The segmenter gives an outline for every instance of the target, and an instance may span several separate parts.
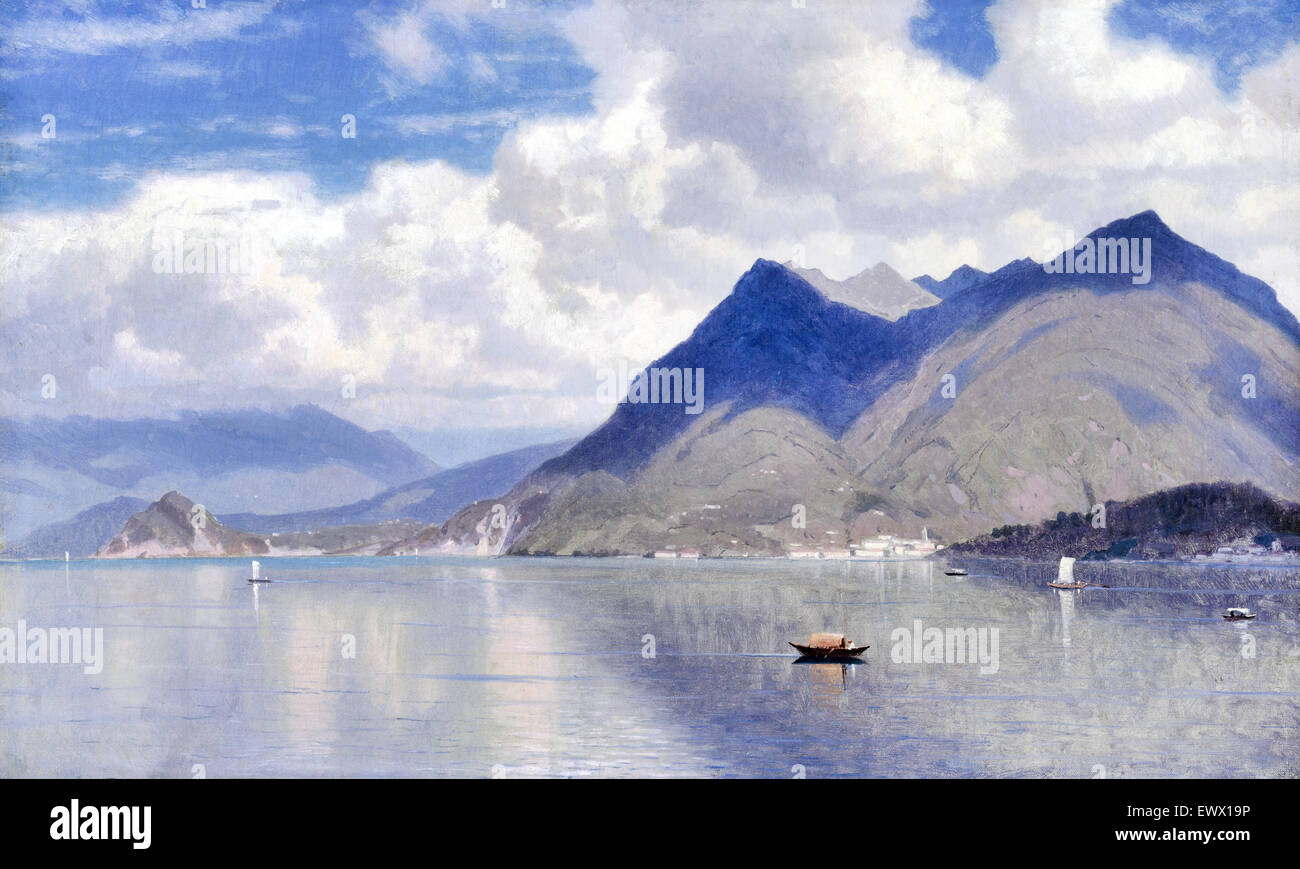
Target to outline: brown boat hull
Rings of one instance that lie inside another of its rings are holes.
[[[806,657],[824,659],[847,658],[857,658],[870,647],[869,646],[832,648],[821,648],[797,644],[790,641],[790,645]]]
[[[1073,590],[1085,588],[1087,584],[1082,582],[1070,583],[1048,582],[1047,585],[1052,588]]]
[[[1257,614],[1250,615],[1223,615],[1224,620],[1233,621],[1255,619]]]

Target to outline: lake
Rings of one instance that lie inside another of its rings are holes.
[[[103,628],[102,671],[73,663],[0,663],[0,774],[9,777],[528,777],[1275,777],[1300,775],[1300,572],[1269,567],[1078,564],[1075,577],[1112,587],[1062,592],[1044,587],[1056,565],[964,560],[971,576],[946,577],[941,562],[806,562],[778,560],[318,558],[262,560],[270,585],[250,586],[247,560],[0,563],[0,628]],[[787,643],[826,629],[871,646],[860,664],[802,664]],[[1260,614],[1254,621],[1227,623],[1220,616],[1226,606],[1249,606]]]

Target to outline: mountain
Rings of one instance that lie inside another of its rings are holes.
[[[941,281],[936,280],[929,275],[923,275],[912,280],[914,283],[940,299],[947,299],[965,290],[994,279],[999,279],[1028,268],[1038,268],[1040,264],[1027,257],[1009,263],[990,274],[969,265],[962,265],[952,272],[948,277]]]
[[[387,432],[369,432],[318,407],[306,404],[280,414],[257,410],[181,413],[171,419],[112,420],[79,416],[0,421],[0,525],[8,539],[20,538],[41,525],[62,521],[80,511],[121,496],[152,499],[160,490],[202,491],[207,507],[228,511],[284,512],[313,509],[352,501],[432,474],[441,469]]]
[[[429,522],[441,522],[467,503],[508,488],[544,460],[561,453],[576,441],[570,440],[537,445],[468,463],[386,491],[376,497],[340,507],[282,515],[225,514],[217,524],[222,528],[248,534],[266,543],[273,552],[296,548],[306,551],[338,552],[379,541],[385,544],[410,536]],[[8,557],[27,558],[60,557],[65,551],[77,557],[87,557],[104,548],[133,516],[150,506],[148,501],[123,497],[88,509],[69,520],[39,528],[3,554]],[[181,545],[179,536],[162,534],[167,553],[176,556],[188,554],[188,541]],[[134,549],[123,543],[123,551],[151,551]],[[159,511],[167,512],[167,505],[160,502]],[[169,499],[173,506],[180,503],[175,497]]]
[[[704,371],[704,397],[710,408],[725,404],[733,415],[754,406],[783,406],[808,417],[835,434],[846,429],[881,386],[871,375],[887,381],[898,356],[890,337],[898,324],[826,298],[798,275],[774,262],[760,259],[737,283],[732,293],[709,313],[688,339],[652,364],[650,368]],[[609,420],[561,456],[544,463],[538,473],[574,475],[601,469],[624,480],[639,471],[652,456],[701,418],[682,404],[620,403]]]
[[[590,432],[590,427],[580,425],[534,426],[473,426],[453,428],[438,426],[426,428],[394,427],[393,432],[416,451],[428,456],[445,468],[453,468],[478,460],[551,442],[576,441]]]
[[[174,555],[197,556],[246,555],[266,555],[270,548],[265,540],[257,536],[227,528],[201,507],[178,492],[172,491],[130,518],[121,532],[112,538],[96,555],[108,558],[165,557]]]
[[[963,290],[982,282],[988,278],[988,273],[982,271],[969,265],[964,264],[952,272],[948,277],[941,281],[935,279],[927,274],[914,278],[913,282],[935,296],[941,299],[946,299]]]
[[[172,491],[128,519],[121,531],[95,553],[98,558],[218,557],[273,555],[316,555],[369,554],[419,532],[420,522],[398,521],[366,526],[346,526],[285,535],[249,533],[229,527],[199,505],[178,492]]]
[[[883,262],[843,281],[834,281],[815,268],[807,269],[794,267],[787,263],[785,267],[801,277],[828,299],[891,321],[899,319],[911,310],[936,304],[941,299],[911,281],[906,280],[888,265]]]
[[[942,301],[890,321],[830,300],[795,272],[760,259],[690,336],[651,367],[704,369],[704,411],[694,416],[675,404],[622,403],[599,429],[495,499],[487,499],[418,536],[420,546],[470,552],[637,552],[686,546],[714,554],[774,553],[800,547],[824,550],[885,532],[919,536],[922,526],[949,541],[1114,500],[1125,500],[1181,484],[1214,480],[1257,483],[1280,497],[1299,499],[1300,325],[1267,285],[1173,233],[1152,211],[1094,230],[1088,244],[1111,238],[1150,240],[1149,282],[1127,273],[1053,273],[1030,260],[1016,261]]]
[[[1181,484],[1213,480],[1256,482],[1287,498],[1300,497],[1300,478],[1295,465],[1300,449],[1294,422],[1300,415],[1300,349],[1289,335],[1203,283],[1189,282],[1161,290],[1136,289],[1097,296],[1089,292],[1049,292],[1024,299],[982,329],[961,330],[921,361],[919,378],[885,393],[845,434],[842,446],[861,461],[861,479],[895,511],[863,519],[854,529],[858,536],[889,532],[891,526],[930,524],[951,540],[982,533],[997,525],[1034,522],[1060,511],[1083,511],[1104,500],[1125,500]],[[1266,385],[1253,399],[1241,396],[1243,373]],[[939,387],[944,376],[952,376],[955,396],[947,399]]]
[[[342,506],[312,511],[276,515],[226,514],[225,521],[233,527],[257,529],[266,532],[303,531],[338,525],[379,523],[395,519],[411,519],[426,523],[440,523],[467,504],[508,489],[541,463],[564,452],[576,443],[575,438],[553,443],[536,445],[466,463],[419,480],[386,490],[374,497]]]
[[[62,557],[65,552],[73,557],[82,558],[91,556],[112,538],[129,518],[148,506],[149,502],[142,499],[122,496],[104,503],[95,505],[64,521],[42,526],[0,553],[8,558],[41,558]]]

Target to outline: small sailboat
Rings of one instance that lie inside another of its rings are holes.
[[[1083,582],[1076,582],[1073,575],[1073,568],[1076,559],[1071,557],[1062,557],[1059,564],[1057,581],[1046,583],[1050,587],[1061,589],[1083,589],[1087,584]]]
[[[272,581],[268,578],[264,578],[260,577],[260,563],[254,559],[251,563],[252,576],[248,580],[249,583],[268,583]]]
[[[1227,612],[1223,615],[1224,620],[1232,621],[1253,619],[1257,616],[1246,608],[1228,608]]]
[[[788,643],[805,657],[829,660],[853,658],[860,657],[870,646],[856,646],[842,634],[828,633],[814,633],[807,644]]]

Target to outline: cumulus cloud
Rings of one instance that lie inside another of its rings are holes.
[[[7,405],[23,412],[61,412],[38,398],[43,373],[58,374],[64,410],[123,414],[169,407],[312,400],[371,424],[419,427],[594,424],[609,410],[595,401],[596,369],[626,360],[642,365],[683,339],[758,255],[785,261],[799,250],[808,264],[842,278],[884,259],[904,274],[944,276],[963,261],[987,270],[1024,256],[1044,257],[1045,243],[1153,207],[1179,232],[1272,283],[1292,310],[1300,310],[1300,264],[1294,247],[1298,54],[1294,47],[1246,74],[1232,96],[1217,89],[1211,64],[1154,42],[1121,39],[1106,27],[1107,0],[1063,4],[1041,0],[996,4],[987,13],[1001,57],[981,79],[972,78],[911,45],[907,24],[923,4],[737,3],[600,2],[567,11],[563,30],[596,74],[589,117],[522,119],[499,145],[491,173],[476,177],[439,162],[380,164],[359,193],[326,200],[306,176],[216,172],[150,176],[125,203],[98,211],[9,214],[0,246]],[[240,274],[156,274],[153,239],[160,225],[197,238],[252,238],[256,268]],[[435,76],[439,60],[422,24],[432,7],[411,7],[390,20],[366,19],[373,45],[403,81]],[[449,122],[432,114],[393,120],[394,134]],[[340,381],[357,383],[357,398],[340,404]]]

